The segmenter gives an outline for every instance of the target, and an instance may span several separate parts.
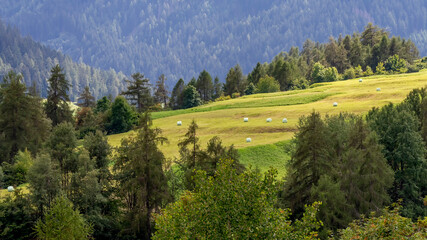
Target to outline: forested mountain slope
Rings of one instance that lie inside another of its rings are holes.
[[[91,67],[83,63],[76,63],[68,56],[34,41],[29,37],[22,37],[17,29],[0,22],[0,79],[11,70],[23,74],[25,85],[30,86],[35,82],[38,89],[44,98],[47,94],[47,80],[49,77],[51,68],[56,64],[60,64],[65,71],[66,77],[71,85],[69,93],[71,100],[75,101],[86,85],[88,86],[95,97],[102,97],[110,94],[116,96],[123,88],[125,75],[120,72],[118,73],[112,69],[107,71]]]
[[[113,68],[129,74],[136,72],[142,72],[153,81],[163,72],[169,80],[169,86],[182,76],[186,82],[204,69],[223,80],[229,68],[239,63],[246,74],[259,62],[269,61],[280,52],[294,46],[300,46],[307,38],[322,42],[329,37],[361,31],[368,21],[390,30],[391,34],[413,39],[419,49],[421,56],[426,55],[427,29],[427,2],[422,0],[401,1],[397,0],[357,0],[341,1],[327,0],[323,1],[309,0],[275,0],[265,1],[261,0],[245,1],[206,0],[130,1],[108,0],[89,1],[81,0],[70,1],[64,0],[19,0],[13,1],[1,0],[0,18],[15,25],[25,34],[29,34],[36,40],[58,49],[71,56],[74,60],[105,69]]]

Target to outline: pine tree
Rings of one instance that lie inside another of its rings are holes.
[[[183,103],[182,107],[185,108],[190,108],[198,106],[202,104],[202,100],[200,99],[200,95],[199,93],[193,85],[187,85],[182,93],[182,99]]]
[[[118,156],[114,168],[118,172],[119,180],[118,178],[120,188],[118,193],[122,200],[126,203],[125,218],[126,226],[123,230],[141,239],[150,239],[153,228],[151,213],[158,212],[160,207],[168,202],[169,196],[167,186],[167,180],[163,171],[163,166],[165,158],[162,152],[158,149],[158,145],[167,141],[167,139],[161,136],[161,130],[157,128],[153,128],[149,113],[144,113],[141,118],[139,128],[136,136],[123,140],[121,146],[118,150]]]
[[[143,112],[149,109],[153,104],[153,99],[151,93],[150,83],[149,79],[145,78],[143,74],[139,73],[133,73],[132,76],[132,80],[125,80],[128,84],[127,90],[120,94],[127,97],[127,99],[131,101],[131,104],[135,105],[138,112]]]
[[[95,105],[95,99],[92,95],[90,91],[89,86],[86,86],[78,99],[78,103],[79,102],[77,105],[81,107],[86,107],[86,108],[90,107],[94,107]]]
[[[48,95],[45,107],[45,111],[47,115],[52,121],[52,125],[55,126],[64,121],[72,122],[72,112],[67,102],[70,101],[68,94],[69,89],[70,85],[66,79],[62,69],[59,65],[55,65],[51,70],[51,75],[48,80],[49,86],[48,91]]]
[[[156,83],[155,92],[154,96],[157,103],[163,103],[165,108],[167,105],[167,103],[169,98],[168,96],[169,92],[168,92],[166,84],[165,85],[166,77],[163,75],[165,74],[161,74],[157,82]]]

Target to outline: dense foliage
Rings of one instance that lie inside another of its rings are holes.
[[[426,2],[422,0],[403,1],[393,0],[368,1],[364,0],[336,1],[332,0],[322,1],[275,0],[229,1],[224,0],[210,1],[191,0],[187,1],[129,1],[125,2],[117,0],[85,1],[81,0],[72,4],[67,1],[48,0],[41,2],[37,0],[4,1],[0,10],[0,14],[4,20],[17,26],[23,33],[56,49],[60,49],[74,60],[105,69],[113,68],[117,71],[123,71],[129,75],[138,71],[144,72],[148,78],[155,79],[163,73],[171,83],[170,87],[180,78],[189,79],[205,69],[224,79],[229,68],[239,62],[245,74],[258,62],[269,62],[277,53],[294,46],[302,47],[302,43],[308,38],[314,41],[324,41],[330,36],[337,36],[341,33],[348,34],[362,30],[369,21],[387,29],[393,34],[412,39],[420,49],[422,55],[427,54],[427,19],[425,15]]]

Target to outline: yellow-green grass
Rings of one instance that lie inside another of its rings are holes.
[[[194,118],[199,126],[198,135],[204,147],[208,140],[214,136],[219,136],[225,145],[233,145],[239,149],[255,146],[270,144],[291,139],[297,129],[296,127],[300,116],[306,115],[315,110],[323,114],[336,114],[340,112],[366,113],[373,107],[380,107],[390,102],[395,103],[401,102],[412,89],[427,86],[427,70],[416,73],[395,75],[385,75],[366,77],[361,83],[356,79],[320,84],[309,89],[266,94],[257,94],[219,102],[212,103],[192,109],[166,112],[153,113],[154,125],[162,129],[164,135],[168,138],[170,143],[161,147],[166,157],[171,158],[178,156],[178,143],[186,132],[189,125]],[[124,133],[109,136],[109,142],[114,146],[118,146],[122,138],[127,136],[131,133]],[[268,168],[269,163],[259,158],[259,167]],[[245,163],[254,162],[243,157],[241,161]],[[284,116],[289,121],[285,124],[281,122]],[[243,122],[243,117],[248,117],[250,122]],[[246,142],[247,137],[253,138],[251,143]],[[274,120],[269,123],[265,122],[268,117]],[[333,107],[333,102],[337,102],[339,107]],[[177,121],[182,121],[182,126],[177,126]],[[375,91],[381,87],[381,91]]]
[[[3,189],[0,189],[0,201],[6,199],[7,196],[9,196],[13,195],[13,192],[8,192],[7,188]],[[26,183],[21,185],[15,188],[18,189],[22,191],[22,193],[27,194],[29,193],[28,187],[28,183]]]

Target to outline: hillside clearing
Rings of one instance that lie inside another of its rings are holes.
[[[178,157],[178,142],[186,132],[190,123],[194,118],[199,126],[198,135],[203,147],[206,147],[207,141],[214,136],[219,136],[225,145],[233,145],[239,149],[250,147],[277,143],[291,139],[296,131],[299,117],[315,110],[323,114],[336,114],[340,112],[365,113],[373,107],[379,107],[391,102],[396,103],[401,102],[412,89],[427,86],[427,70],[416,73],[395,75],[382,75],[363,78],[363,82],[359,82],[358,79],[318,84],[314,87],[308,89],[267,94],[258,94],[225,101],[212,103],[191,109],[153,113],[154,125],[162,129],[164,135],[169,139],[169,144],[160,147],[167,158]],[[277,166],[273,158],[255,160],[261,158],[263,154],[253,150],[241,151],[241,162],[265,170],[270,166]],[[130,132],[108,136],[111,145],[118,146],[122,138],[128,136]],[[243,122],[243,117],[249,117],[249,122]],[[288,123],[282,123],[282,119],[287,117]],[[272,118],[272,122],[267,123],[265,118]],[[253,140],[249,143],[245,142],[247,137]],[[339,107],[333,107],[333,102],[337,102]],[[182,126],[177,126],[177,121],[182,121]],[[284,170],[279,169],[281,175]],[[379,87],[381,91],[375,91]]]

